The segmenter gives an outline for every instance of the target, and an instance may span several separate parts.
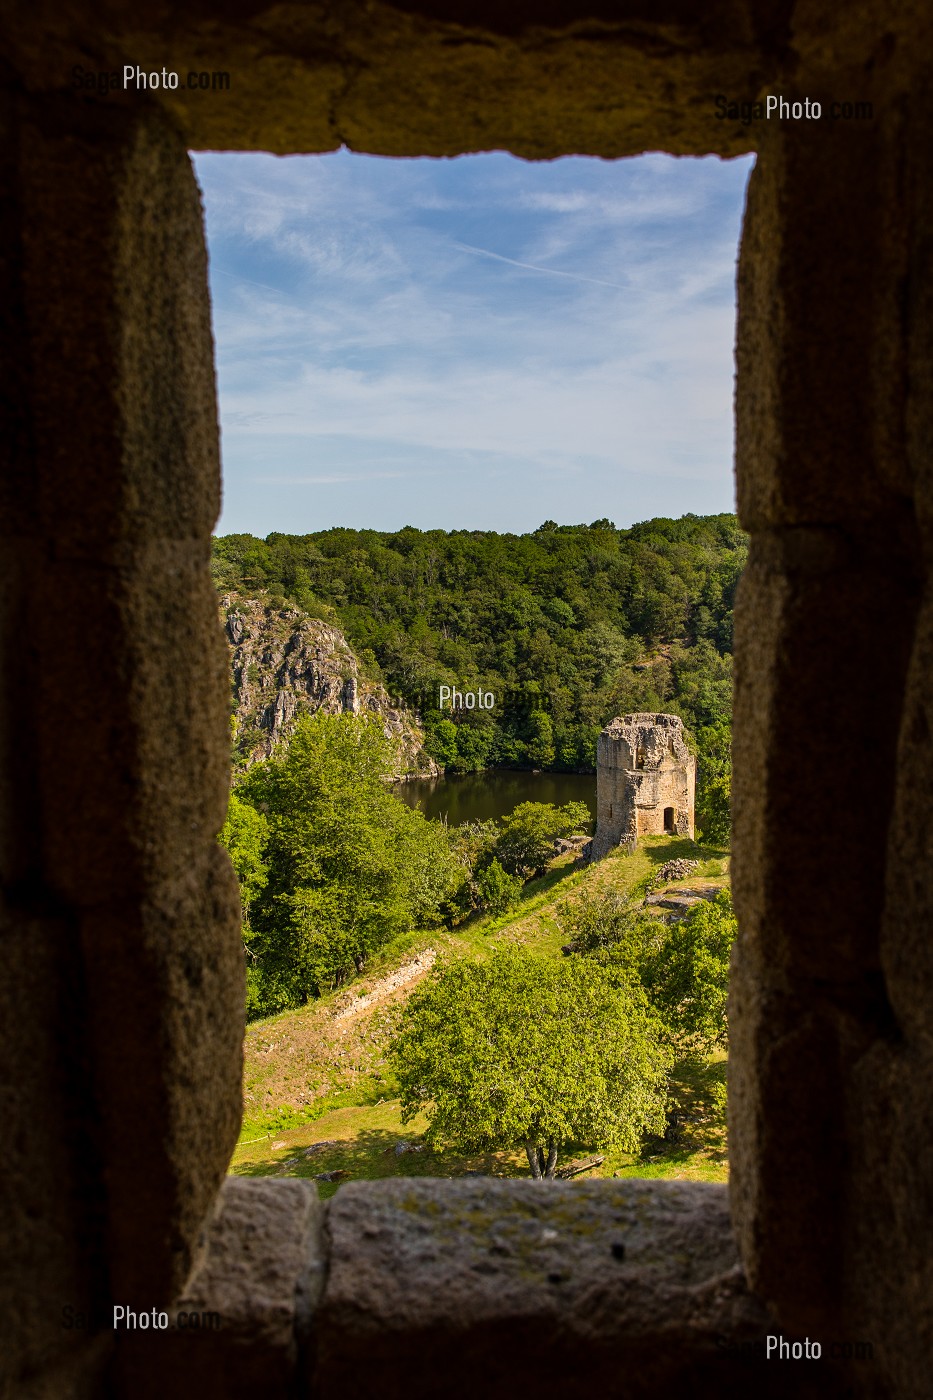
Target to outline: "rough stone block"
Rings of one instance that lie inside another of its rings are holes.
[[[732,1233],[725,1187],[702,1183],[630,1181],[584,1183],[421,1179],[347,1184],[328,1205],[331,1267],[317,1318],[315,1395],[322,1400],[420,1400],[512,1397],[525,1389],[580,1399],[599,1394],[633,1397],[685,1394],[724,1397],[787,1396],[787,1380],[764,1363],[764,1336],[777,1329],[760,1302],[748,1293]],[[794,1374],[801,1395],[832,1396],[837,1377],[826,1367],[816,1376]]]
[[[194,1242],[222,1181],[241,1116],[243,958],[236,877],[215,839],[224,817],[229,780],[228,673],[209,570],[210,533],[219,507],[219,460],[205,247],[197,187],[183,141],[169,119],[151,107],[98,106],[18,90],[4,104],[3,187],[18,194],[0,210],[0,276],[11,322],[1,350],[13,390],[3,408],[4,462],[0,569],[0,880],[7,955],[2,1038],[10,1050],[0,1089],[13,1172],[0,1223],[3,1254],[24,1261],[11,1323],[0,1338],[0,1391],[44,1370],[61,1377],[74,1354],[76,1374],[113,1340],[62,1326],[63,1306],[96,1319],[114,1299],[164,1308],[189,1273]]]
[[[302,1180],[226,1179],[212,1219],[204,1233],[197,1264],[183,1292],[169,1313],[169,1330],[119,1333],[118,1391],[135,1400],[233,1400],[260,1395],[271,1400],[293,1393],[302,1345],[306,1342],[324,1278],[322,1238],[323,1207],[312,1184]]]

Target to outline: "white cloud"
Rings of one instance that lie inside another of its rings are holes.
[[[433,523],[454,527],[474,504],[465,494],[471,477],[499,483],[483,503],[488,528],[537,512],[539,483],[576,484],[564,503],[548,501],[552,518],[580,519],[581,486],[596,516],[643,518],[657,480],[665,513],[727,506],[731,494],[734,261],[747,164],[651,157],[616,163],[575,160],[533,165],[500,155],[449,161],[387,161],[341,154],[332,157],[202,156],[196,161],[205,190],[213,285],[226,482],[225,529],[317,528],[287,505],[290,489],[303,513],[319,487],[315,508],[333,512],[326,524],[378,523],[370,512],[434,510]]]

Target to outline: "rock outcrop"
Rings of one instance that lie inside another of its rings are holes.
[[[221,598],[221,610],[231,650],[235,766],[241,770],[270,756],[278,744],[289,737],[300,714],[322,711],[331,714],[347,712],[378,715],[388,736],[397,743],[399,756],[398,777],[429,777],[438,775],[438,765],[424,752],[422,730],[409,710],[394,704],[383,686],[362,676],[359,661],[340,630],[288,604],[227,594]]]

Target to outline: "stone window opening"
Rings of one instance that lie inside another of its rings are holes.
[[[846,1383],[900,1400],[925,1397],[933,1251],[920,1164],[929,1157],[930,873],[924,843],[933,820],[933,755],[922,703],[929,690],[929,415],[931,150],[924,98],[929,19],[902,20],[873,0],[843,27],[800,8],[771,24],[734,9],[695,25],[679,5],[631,25],[583,11],[375,5],[366,15],[266,12],[260,27],[210,1],[172,33],[177,52],[199,52],[209,24],[215,65],[235,71],[229,93],[75,94],[47,55],[42,6],[6,18],[8,203],[4,205],[8,485],[2,625],[7,680],[3,713],[6,1081],[10,1205],[0,1222],[9,1293],[0,1348],[0,1383],[12,1393],[101,1396],[288,1394],[430,1397],[513,1396],[518,1385],[563,1385],[568,1396],[611,1392],[624,1373],[639,1397],[787,1395],[787,1375],[727,1361],[770,1331],[872,1343],[872,1374]],[[323,1210],[302,1180],[223,1180],[239,1121],[242,978],[235,885],[214,841],[226,803],[226,668],[206,559],[220,485],[201,211],[184,149],[326,150],[344,142],[392,156],[499,148],[544,159],[575,151],[611,158],[649,149],[730,156],[758,145],[739,259],[735,454],[740,517],[752,543],[737,602],[733,872],[741,933],[732,976],[731,1225],[725,1192],[692,1182],[589,1183],[545,1196],[532,1182],[350,1182]],[[97,13],[82,0],[56,25],[55,48],[104,73],[123,58],[157,73],[169,58],[149,11]],[[856,73],[875,119],[834,126],[830,157],[818,122],[717,122],[713,88],[847,96]],[[117,1300],[142,1310],[221,1297],[226,1325],[215,1339],[62,1328],[61,1301],[90,1318]],[[793,1376],[796,1394],[829,1399],[845,1390],[827,1360]],[[834,822],[812,794],[834,792]]]

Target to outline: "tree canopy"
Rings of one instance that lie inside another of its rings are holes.
[[[647,951],[640,965],[641,980],[652,1004],[669,1029],[678,1048],[684,1051],[707,1052],[726,1045],[728,1036],[726,1014],[730,957],[737,930],[729,891],[723,890],[714,901],[702,900],[666,930],[665,936]]]
[[[267,825],[265,852],[266,883],[251,904],[251,946],[255,964],[251,984],[251,1009],[273,1010],[303,1002],[352,973],[372,952],[402,931],[437,921],[442,903],[463,879],[462,868],[452,853],[444,828],[400,801],[386,784],[392,769],[394,751],[377,718],[319,713],[301,718],[285,752],[251,769],[235,796],[234,813],[248,803]]]
[[[249,929],[250,908],[255,898],[264,890],[268,880],[268,869],[263,855],[269,838],[269,823],[265,816],[231,792],[225,822],[218,839],[228,852],[239,882],[244,929]]]
[[[639,709],[678,712],[693,733],[731,723],[732,600],[748,549],[733,515],[651,520],[619,531],[607,519],[577,526],[544,525],[530,534],[404,529],[394,532],[337,528],[306,535],[229,535],[213,541],[213,570],[218,589],[286,600],[342,627],[369,674],[422,714],[430,754],[454,771],[517,765],[562,769],[593,768],[597,732],[614,715]],[[493,711],[439,709],[440,685],[494,692],[497,698]]]
[[[505,950],[480,963],[462,959],[440,968],[409,998],[390,1055],[398,1081],[405,1122],[424,1109],[429,1119],[426,1141],[466,1153],[524,1146],[534,1176],[554,1176],[560,1149],[573,1142],[636,1151],[643,1132],[663,1130],[670,1051],[663,1044],[661,1028],[641,990],[590,958],[551,961],[521,950]]]
[[[595,957],[612,973],[614,968],[624,983],[636,978],[664,1026],[666,1036],[679,1054],[707,1053],[727,1043],[726,1006],[730,958],[737,928],[729,891],[723,889],[714,900],[699,900],[685,915],[668,925],[650,914],[632,898],[610,891],[567,901],[561,925],[573,938],[567,946],[572,955]]]

